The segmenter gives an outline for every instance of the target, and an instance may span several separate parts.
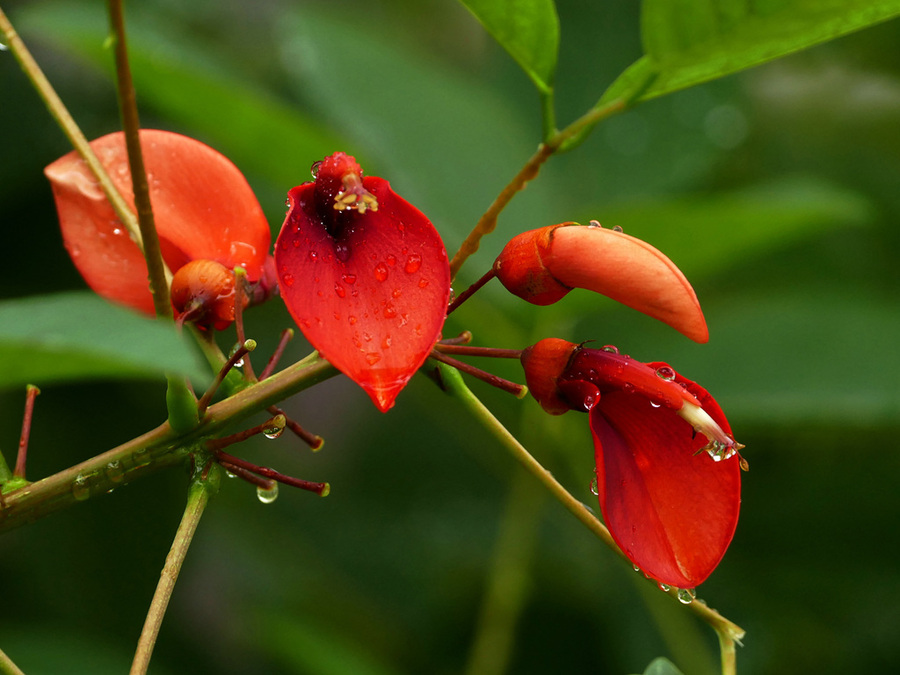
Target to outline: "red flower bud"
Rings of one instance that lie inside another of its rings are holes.
[[[386,179],[363,176],[354,158],[337,152],[314,166],[315,180],[289,190],[289,210],[276,243],[275,257],[282,298],[306,338],[326,359],[362,387],[381,411],[388,410],[405,384],[426,359],[442,330],[449,296],[449,264],[443,242],[429,221],[420,211],[394,193]]]
[[[560,415],[573,408],[561,395],[557,383],[559,378],[565,371],[578,345],[556,338],[546,338],[522,351],[521,359],[529,392],[549,414]]]
[[[259,285],[256,294],[261,298],[271,295],[273,280],[265,275],[271,238],[267,221],[246,179],[228,159],[213,149],[191,138],[165,131],[141,130],[140,135],[156,226],[165,263],[174,273],[191,260],[213,260],[229,269],[240,266],[246,270],[248,282]],[[152,314],[153,306],[148,287],[146,264],[136,244],[131,240],[87,166],[73,151],[44,169],[53,190],[65,245],[81,275],[92,289],[106,298]],[[132,184],[123,134],[119,131],[91,142],[91,147],[126,201],[133,206]]]
[[[202,327],[210,327],[221,331],[235,321],[235,273],[217,262],[206,260],[192,261],[180,268],[173,278],[171,288],[171,298],[173,306],[180,319],[189,320]],[[242,307],[249,303],[245,294],[242,300]]]
[[[493,269],[495,274],[509,291],[533,304],[546,305],[556,302],[574,288],[582,288],[600,293],[668,324],[691,339],[700,342],[708,341],[708,330],[694,291],[680,270],[662,253],[645,242],[620,232],[593,225],[585,227],[574,223],[564,223],[522,233],[509,242],[495,261]]]

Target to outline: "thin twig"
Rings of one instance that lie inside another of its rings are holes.
[[[586,506],[567,491],[493,415],[490,411],[468,388],[459,373],[452,368],[440,366],[442,383],[446,391],[457,398],[484,427],[489,430],[524,468],[541,482],[548,491],[568,510],[615,553],[631,564],[613,539],[609,531]],[[712,627],[718,633],[722,654],[723,675],[734,675],[736,658],[734,646],[746,635],[744,630],[699,600],[684,606]],[[677,600],[677,589],[671,589],[667,593],[673,600]]]
[[[210,497],[217,490],[221,472],[213,466],[207,477],[198,475],[193,479],[188,492],[187,504],[172,545],[164,565],[159,582],[148,612],[129,675],[145,675],[148,667],[160,628],[181,568],[201,517]]]
[[[10,51],[19,63],[26,76],[69,141],[98,181],[100,187],[131,238],[143,252],[143,244],[136,216],[119,192],[90,146],[88,141],[69,113],[65,106],[1,9],[0,10],[0,30],[5,38]]]
[[[14,472],[14,476],[25,479],[27,453],[32,423],[34,406],[36,396],[40,394],[39,388],[29,383],[26,387],[26,401],[21,434],[18,449],[17,460]]]
[[[140,125],[135,93],[128,59],[122,0],[108,0],[111,31],[113,36],[117,81],[117,89],[120,112],[122,119],[139,227],[144,245],[143,250],[148,269],[149,285],[157,317],[173,319],[173,311],[169,295],[169,288],[158,236],[155,225],[140,140]]]

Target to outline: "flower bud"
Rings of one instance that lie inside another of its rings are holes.
[[[525,349],[522,354],[521,358],[529,391],[547,413],[559,416],[572,408],[562,396],[556,383],[566,370],[573,355],[578,348],[576,344],[558,338],[547,338]]]
[[[671,260],[649,244],[618,231],[602,228],[596,223],[586,227],[573,223],[564,223],[522,233],[510,241],[494,263],[493,271],[507,289],[532,304],[545,305],[558,301],[573,288],[582,288],[599,293],[668,324],[691,339],[701,343],[708,340],[707,326],[695,294],[688,281]]]
[[[171,288],[171,298],[173,306],[181,319],[191,321],[202,327],[211,327],[217,330],[221,330],[229,326],[235,319],[235,275],[222,264],[207,260],[196,260],[188,263],[179,269],[173,277]],[[243,306],[247,305],[247,298],[243,297]]]

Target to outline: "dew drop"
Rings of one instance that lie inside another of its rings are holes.
[[[342,280],[347,284],[352,286],[355,282],[357,277],[354,274],[346,273],[342,275]]]
[[[316,261],[318,257],[318,253],[316,251],[310,250],[308,254],[308,257],[311,262],[315,262]]]
[[[677,592],[677,597],[679,601],[683,604],[691,604],[695,598],[696,594],[694,589],[689,589],[679,588]]]
[[[598,497],[599,495],[598,481],[596,475],[592,479],[590,486],[591,493]]]
[[[619,351],[617,347],[613,345],[604,345],[601,349],[602,351],[612,353],[618,354],[620,352]]]
[[[671,590],[671,586],[662,582],[658,582],[657,585],[660,590],[664,592],[668,592]]]
[[[384,263],[380,263],[374,267],[374,275],[377,281],[382,282],[386,280],[388,276],[388,268]]]
[[[653,401],[650,401],[650,403],[651,407],[656,408],[660,408],[661,406],[662,405],[658,403]]]
[[[335,255],[339,261],[346,262],[350,257],[350,248],[346,244],[340,243],[335,246]]]
[[[635,391],[635,386],[631,382],[627,382],[623,384],[623,390],[627,393],[634,393]]]
[[[339,285],[340,284],[335,284],[334,288],[335,292],[338,297],[343,298],[346,296],[346,291],[343,286]]]
[[[409,254],[404,270],[409,274],[412,274],[418,271],[421,267],[422,263],[422,259],[420,255],[416,254]]]
[[[272,418],[263,428],[262,432],[265,437],[269,439],[275,439],[281,436],[284,431],[286,424],[286,419],[284,415],[279,414]]]
[[[382,343],[382,348],[386,350],[390,348],[392,344],[392,339],[390,336],[386,336]]]
[[[397,315],[397,311],[392,305],[388,304],[383,310],[383,314],[385,318],[393,318]]]
[[[641,572],[641,568],[636,564],[632,564],[634,565],[632,567],[635,572]]]
[[[357,317],[353,315],[349,315],[348,317],[348,321],[350,325],[354,325],[357,321]]]
[[[74,498],[78,501],[82,501],[87,500],[90,496],[90,487],[88,478],[82,474],[78,474],[72,484],[72,493]]]
[[[389,254],[386,258],[386,260],[387,264],[391,266],[391,267],[396,266],[396,256]]]
[[[418,283],[419,287],[424,289],[425,288],[429,285],[429,283],[428,279],[422,278]]]
[[[287,273],[283,275],[281,280],[285,287],[290,287],[294,284],[294,277],[291,273]]]
[[[392,292],[392,297],[396,299],[401,297],[402,293],[401,289],[397,288],[395,288]]]
[[[294,248],[300,248],[301,244],[301,243],[300,239],[294,239],[292,242]]]
[[[612,230],[616,232],[623,233],[624,231],[622,227],[617,225],[612,227]]]
[[[318,176],[317,175],[321,166],[322,162],[322,160],[320,160],[313,163],[310,168],[311,173],[314,178]]]
[[[662,379],[666,381],[673,381],[676,376],[675,371],[671,367],[667,366],[660,366],[656,371],[656,375]]]
[[[589,223],[589,227],[594,228],[598,228],[602,227],[600,222],[596,220],[591,220]]]
[[[368,352],[365,357],[368,364],[373,366],[378,363],[381,359],[381,355],[376,352]]]
[[[124,480],[124,470],[120,461],[119,460],[115,460],[108,463],[105,470],[106,475],[109,481],[119,484]]]
[[[264,504],[271,504],[277,499],[279,492],[278,483],[273,482],[271,487],[267,489],[261,486],[257,486],[257,496],[260,502]]]

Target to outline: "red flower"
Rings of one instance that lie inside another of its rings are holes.
[[[190,261],[206,260],[221,264],[229,271],[238,265],[246,269],[248,281],[256,285],[257,301],[275,290],[270,251],[271,234],[262,209],[243,175],[226,157],[196,140],[167,131],[141,130],[140,134],[156,226],[165,263],[175,274]],[[154,309],[148,287],[146,262],[136,244],[131,240],[86,164],[72,151],[44,169],[53,189],[65,246],[86,283],[100,295],[152,315]],[[123,133],[117,132],[95,140],[90,145],[121,195],[133,206],[133,192]],[[220,327],[227,309],[210,308]],[[188,285],[201,283],[199,275],[186,282]]]
[[[590,349],[557,339],[546,339],[527,349],[522,358],[529,389],[547,411],[557,415],[569,409],[588,411],[594,440],[599,503],[609,531],[626,556],[646,574],[664,584],[690,589],[704,581],[719,563],[733,537],[740,507],[740,471],[743,461],[737,453],[743,446],[735,442],[723,412],[707,391],[663,363],[642,363],[618,353],[616,348]]]
[[[649,244],[618,231],[602,228],[594,220],[590,226],[581,226],[576,223],[563,223],[525,232],[515,237],[509,242],[495,261],[493,272],[509,291],[534,304],[545,305],[555,303],[574,288],[582,288],[600,293],[670,325],[691,339],[701,343],[708,341],[708,330],[695,293],[687,280],[670,259]]]
[[[422,365],[441,333],[449,296],[449,266],[443,242],[424,214],[395,194],[385,179],[363,176],[354,158],[339,152],[314,165],[315,180],[289,190],[289,210],[275,246],[275,259],[282,297],[305,337],[328,361],[364,388],[380,410],[387,411],[414,372]]]

